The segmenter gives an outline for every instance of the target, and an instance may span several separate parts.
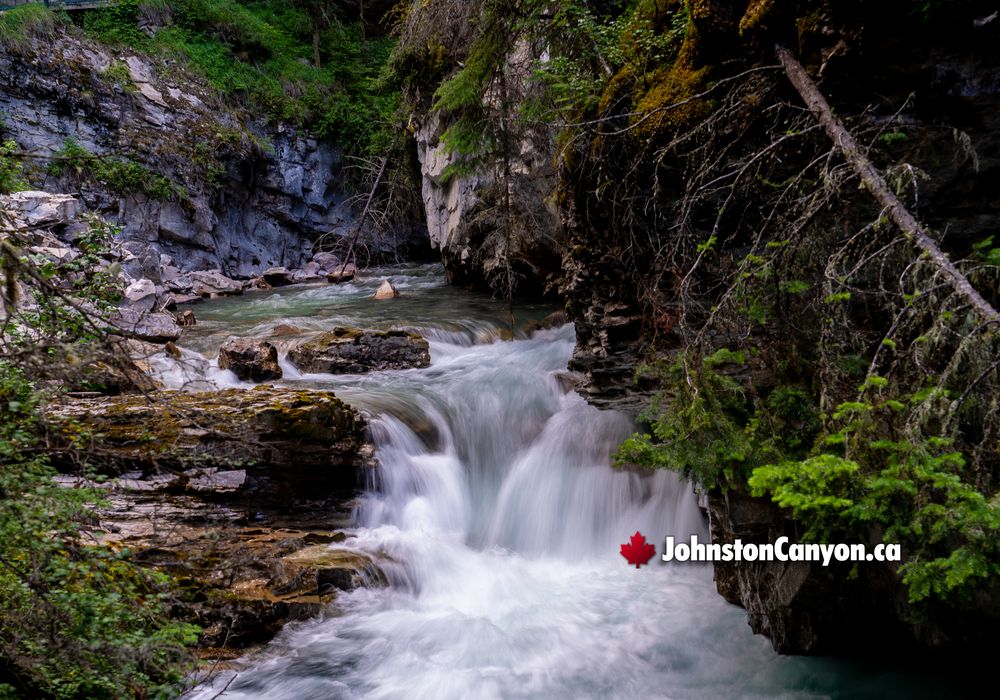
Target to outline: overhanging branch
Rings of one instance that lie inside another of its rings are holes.
[[[866,157],[848,130],[833,113],[829,104],[801,64],[789,50],[779,44],[774,50],[789,79],[800,95],[808,108],[857,174],[866,188],[882,207],[885,213],[909,241],[925,253],[931,262],[945,277],[952,288],[969,303],[988,321],[1000,321],[1000,313],[986,300],[979,293],[943,252],[923,227],[890,189],[881,174]]]

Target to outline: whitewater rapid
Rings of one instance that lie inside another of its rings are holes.
[[[894,674],[867,672],[841,662],[776,656],[766,638],[752,636],[742,610],[725,602],[715,591],[709,565],[652,562],[639,569],[627,563],[618,550],[637,529],[662,550],[664,536],[708,536],[692,487],[672,473],[614,469],[613,451],[636,427],[624,415],[594,410],[560,380],[575,344],[571,325],[511,341],[482,342],[482,328],[499,328],[499,305],[478,310],[479,317],[455,322],[456,297],[420,274],[393,278],[411,304],[380,313],[425,315],[408,320],[431,340],[431,367],[348,378],[300,374],[286,364],[288,383],[330,389],[368,414],[380,465],[377,478],[358,500],[354,529],[340,547],[368,552],[380,562],[390,585],[342,593],[322,618],[288,627],[263,653],[247,659],[243,669],[221,673],[190,697],[239,699],[300,700],[342,698],[416,699],[565,698],[748,698],[885,697],[886,688],[919,695],[920,687]],[[258,308],[218,314],[204,332],[217,344],[227,328],[251,325],[259,334],[278,321],[303,324],[372,323],[366,287],[263,298],[255,303],[274,305],[274,314]],[[210,366],[207,377],[228,385],[236,379]],[[325,320],[312,311],[319,293],[327,295]]]

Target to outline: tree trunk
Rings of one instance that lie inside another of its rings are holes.
[[[888,216],[910,242],[920,249],[947,279],[950,285],[988,321],[1000,321],[1000,315],[989,302],[985,300],[942,251],[921,225],[891,190],[880,173],[865,156],[850,133],[833,113],[827,101],[800,63],[791,52],[779,44],[775,51],[790,81],[797,90],[808,108],[857,174],[868,191],[878,202]]]
[[[311,20],[312,37],[313,49],[314,65],[317,69],[321,67],[320,50],[320,26],[318,17],[313,16]]]
[[[368,215],[372,201],[381,181],[383,175],[388,161],[388,156],[384,156],[381,160],[379,169],[373,184],[370,190],[363,210],[356,224],[355,231],[344,258],[340,273],[342,279],[355,244],[360,234],[364,222]]]

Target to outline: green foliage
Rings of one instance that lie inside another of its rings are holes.
[[[891,145],[907,141],[909,138],[906,133],[899,131],[890,131],[879,135],[879,141],[887,145]]]
[[[360,25],[340,23],[331,13],[319,30],[321,66],[313,65],[312,22],[307,7],[271,0],[248,2],[233,0],[162,0],[161,15],[171,20],[151,38],[138,28],[138,21],[149,2],[126,0],[110,8],[87,13],[83,26],[92,37],[113,45],[125,45],[148,53],[182,61],[228,100],[246,106],[262,116],[310,128],[320,138],[330,137],[351,153],[381,154],[394,145],[399,96],[381,77],[392,48],[391,39],[363,39]]]
[[[101,74],[102,79],[114,86],[125,92],[134,92],[136,89],[135,84],[125,63],[121,61],[113,61]]]
[[[48,8],[41,4],[29,4],[17,6],[0,14],[0,47],[7,49],[21,49],[25,47],[32,37],[44,37],[53,34],[57,25],[57,20],[55,16]]]
[[[99,699],[176,697],[195,663],[187,649],[197,638],[197,628],[169,621],[173,584],[169,578],[137,564],[128,550],[102,544],[94,527],[103,496],[101,489],[61,487],[47,455],[53,438],[43,420],[44,403],[61,387],[82,376],[73,369],[113,353],[96,313],[114,310],[121,293],[109,260],[111,240],[119,231],[92,215],[87,231],[75,241],[80,254],[70,262],[59,263],[20,251],[12,237],[2,240],[3,272],[7,299],[16,299],[12,289],[31,296],[30,302],[9,307],[0,341],[0,629],[0,697],[92,698]],[[87,435],[62,425],[58,438],[86,480],[100,480],[86,468]]]
[[[615,15],[600,14],[592,3],[568,2],[560,4],[551,22],[549,31],[560,50],[554,57],[536,64],[536,77],[546,88],[545,101],[555,109],[548,115],[550,119],[559,114],[570,116],[589,112],[597,107],[611,73],[615,73],[626,67],[632,75],[643,76],[653,72],[674,60],[689,29],[689,18],[686,4],[682,4],[671,16],[667,27],[661,26],[655,13],[646,12],[640,3]]]
[[[989,236],[973,245],[973,257],[986,264],[1000,267],[1000,247],[995,247],[994,242],[994,235]]]
[[[121,231],[97,216],[88,215],[88,229],[76,243],[82,254],[70,262],[56,263],[41,256],[35,259],[21,257],[21,265],[30,266],[37,279],[43,283],[58,279],[75,279],[71,291],[76,298],[86,300],[87,304],[99,312],[107,314],[115,309],[122,296],[114,267],[105,264],[112,239]],[[30,351],[41,337],[50,346],[94,343],[103,337],[103,329],[95,323],[94,318],[49,289],[35,285],[31,288],[34,304],[20,315],[28,327],[10,327],[7,331],[7,340],[13,345]]]
[[[741,384],[723,370],[732,371],[747,365],[744,354],[722,349],[692,367],[683,356],[671,366],[660,370],[660,379],[667,397],[654,404],[652,415],[646,416],[652,426],[652,434],[635,435],[625,442],[616,456],[617,462],[674,470],[708,487],[726,483],[737,484],[748,476],[752,468],[771,458],[806,453],[821,426],[814,399],[803,388],[791,386],[777,387],[765,398],[750,398]]]
[[[195,641],[197,628],[167,621],[166,606],[169,591],[167,578],[131,563],[129,550],[116,550],[93,543],[86,526],[93,518],[92,504],[100,500],[99,491],[63,488],[53,481],[55,473],[39,451],[39,395],[18,369],[0,359],[0,618],[4,632],[0,637],[0,664],[9,680],[17,679],[20,695],[62,698],[170,697],[176,693],[192,661],[184,648]]]
[[[875,417],[886,408],[897,414],[906,410],[907,402],[882,398],[873,403],[851,402],[840,404],[832,419],[841,427],[826,438],[822,452],[801,460],[789,460],[756,468],[748,481],[753,496],[769,495],[777,504],[787,508],[806,526],[806,539],[832,540],[858,538],[878,526],[883,532],[882,541],[901,543],[907,560],[899,569],[913,604],[929,599],[967,598],[973,595],[977,585],[1000,575],[1000,503],[983,495],[963,478],[966,465],[962,455],[954,451],[951,440],[933,437],[918,441],[885,439],[879,436]],[[862,389],[880,392],[888,385],[883,381],[868,382]],[[913,407],[930,398],[934,392],[923,392],[908,402]]]
[[[17,144],[11,140],[0,142],[0,194],[10,193],[26,189],[27,184],[22,175],[22,163],[12,155],[18,151]]]
[[[807,524],[805,538],[823,540],[830,537],[833,522],[856,503],[851,498],[856,475],[860,468],[856,462],[831,454],[822,454],[800,461],[788,461],[760,467],[754,470],[748,481],[752,495],[759,496],[769,494],[775,503],[791,510],[796,517]]]
[[[127,196],[141,193],[153,199],[183,201],[190,197],[185,188],[162,175],[153,172],[141,164],[127,158],[96,156],[73,139],[67,137],[62,148],[54,156],[53,162],[49,169],[50,174],[57,176],[74,175],[81,179],[90,179],[102,183],[111,191],[120,196]]]
[[[105,43],[116,46],[126,46],[137,49],[145,48],[148,44],[148,36],[139,29],[140,8],[144,3],[139,0],[121,0],[112,5],[93,12],[88,12],[83,15],[83,28],[91,36]]]

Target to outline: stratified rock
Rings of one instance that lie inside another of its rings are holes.
[[[314,494],[351,491],[360,485],[358,469],[372,466],[371,449],[366,440],[366,423],[360,415],[332,393],[283,389],[264,385],[253,389],[233,389],[197,393],[166,391],[146,396],[128,396],[78,400],[50,408],[49,418],[55,426],[75,422],[74,435],[81,429],[94,437],[89,447],[92,466],[109,475],[137,469],[145,473],[158,469],[174,470],[194,468],[247,469],[247,489],[261,489],[275,499],[285,492]]]
[[[378,300],[383,300],[395,298],[399,296],[399,293],[395,286],[387,279],[381,283],[375,293],[374,298]]]
[[[112,330],[122,336],[155,343],[162,343],[178,340],[182,332],[174,316],[168,313],[146,313],[131,309],[120,309],[109,320]]]
[[[16,217],[23,219],[29,227],[50,226],[65,224],[76,218],[80,209],[79,201],[73,196],[66,194],[57,194],[41,191],[24,191],[2,196],[3,209],[14,211]]]
[[[252,480],[244,470],[193,468],[177,473],[147,477],[131,474],[105,482],[109,500],[98,512],[100,521],[94,530],[103,531],[102,542],[130,548],[136,561],[168,571],[183,569],[186,585],[172,604],[172,616],[201,626],[198,647],[240,649],[269,640],[286,622],[316,616],[343,590],[386,584],[378,558],[342,546],[347,534],[336,529],[351,525],[351,505],[341,499],[294,498],[272,507],[263,506],[252,491]],[[240,505],[248,495],[255,516],[252,524],[246,524]]]
[[[375,331],[344,327],[339,327],[289,351],[288,358],[302,372],[341,374],[356,374],[370,371],[424,367],[431,363],[428,342],[420,336],[403,330]]]
[[[257,382],[262,382],[282,378],[282,371],[278,363],[277,349],[270,343],[249,338],[233,338],[220,347],[218,364],[221,369],[227,369],[234,372],[239,379]]]

